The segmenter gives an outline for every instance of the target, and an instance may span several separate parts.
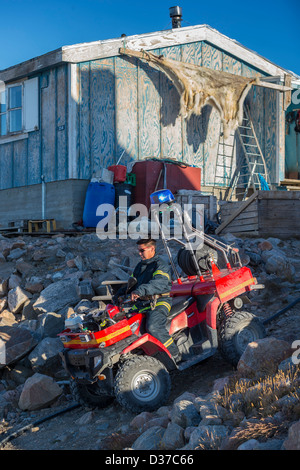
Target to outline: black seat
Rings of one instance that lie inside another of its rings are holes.
[[[168,315],[168,321],[172,320],[174,318],[180,313],[186,309],[195,300],[193,297],[189,296],[180,296],[178,297],[174,297],[173,300],[171,309]]]

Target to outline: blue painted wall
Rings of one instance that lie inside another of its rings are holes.
[[[77,128],[76,179],[90,179],[101,166],[107,167],[115,163],[124,151],[122,163],[143,159],[147,157],[174,158],[202,168],[202,185],[213,185],[217,148],[215,141],[219,137],[220,123],[219,114],[208,106],[204,108],[201,116],[193,116],[187,121],[179,116],[179,94],[165,75],[137,59],[118,56],[78,64],[80,94],[77,109]],[[23,186],[40,183],[43,174],[46,182],[68,179],[69,158],[68,153],[68,68],[67,64],[40,74],[40,130],[29,133],[28,139],[0,145],[0,189]],[[250,77],[264,75],[254,68],[206,42],[196,42],[189,44],[160,49],[153,52],[170,58]],[[251,109],[257,134],[271,174],[271,180],[275,179],[276,157],[276,91],[253,87],[247,99]]]
[[[300,133],[295,131],[295,122],[294,120],[297,113],[300,109],[300,89],[292,91],[292,101],[290,105],[286,111],[286,116],[288,119],[286,123],[285,152],[286,150],[286,165],[285,169],[286,173],[286,177],[292,179],[300,179]],[[290,117],[293,119],[292,122],[288,122]]]

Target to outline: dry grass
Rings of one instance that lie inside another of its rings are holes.
[[[260,379],[247,381],[237,379],[227,386],[224,391],[224,395],[220,399],[219,404],[225,408],[231,413],[235,413],[238,410],[243,412],[246,417],[253,417],[262,418],[274,415],[278,410],[277,401],[284,396],[296,397],[300,403],[299,389],[300,369],[298,367],[287,371],[279,371],[273,376],[267,376]],[[299,403],[293,406],[296,417],[299,416],[299,410],[300,406]]]
[[[280,424],[276,425],[263,420],[257,423],[246,422],[245,427],[240,427],[236,428],[236,432],[228,438],[222,447],[222,450],[235,450],[243,443],[251,439],[261,439],[263,440],[274,437],[279,437],[286,432],[288,427],[284,424]]]
[[[131,446],[135,440],[139,437],[140,433],[136,431],[132,431],[125,434],[124,434],[116,432],[109,435],[104,438],[101,442],[101,449],[106,450],[113,450],[111,451],[121,450],[125,448],[131,447]]]

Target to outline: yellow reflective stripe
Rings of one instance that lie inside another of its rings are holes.
[[[246,281],[231,289],[219,294],[219,296],[221,300],[226,297],[232,294],[237,291],[242,289],[247,286],[254,283],[253,278],[250,278],[252,279]]]
[[[170,338],[169,340],[164,343],[164,345],[167,349],[173,342],[173,338]]]
[[[171,309],[171,305],[166,302],[160,301],[156,303],[156,306],[161,306],[159,305],[164,306],[168,309],[169,312]]]
[[[130,330],[130,326],[128,325],[123,328],[112,333],[104,337],[101,337],[96,339],[97,343],[104,342],[105,342],[114,338],[117,336],[121,335],[126,332]]]
[[[163,275],[167,277],[169,280],[170,278],[169,274],[164,272],[160,270],[158,270],[154,272],[153,275],[153,276],[158,275]]]
[[[146,307],[142,309],[139,310],[139,312],[142,312],[151,308],[149,305],[148,307]]]

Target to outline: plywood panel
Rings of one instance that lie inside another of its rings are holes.
[[[9,143],[7,144],[2,144],[0,148],[1,152],[0,153],[0,173],[1,189],[4,189],[13,187],[13,145]]]
[[[82,63],[80,66],[80,93],[79,114],[80,138],[79,169],[79,178],[85,179],[89,179],[91,176],[91,159],[90,136],[90,63]]]
[[[264,153],[265,143],[265,123],[264,100],[264,89],[261,87],[252,86],[248,94],[247,99],[247,103],[249,106],[251,116],[254,129],[259,143],[263,153]]]
[[[13,176],[13,186],[16,187],[23,186],[27,185],[27,139],[17,141],[13,143],[13,169],[14,167]]]
[[[231,73],[235,75],[241,75],[242,73],[242,66],[240,61],[233,56],[224,52],[222,52],[222,70],[225,72]]]
[[[62,66],[57,69],[56,77],[57,83],[56,90],[56,100],[57,104],[56,113],[56,158],[57,172],[56,180],[63,180],[67,178],[68,174],[68,163],[67,156],[68,150],[67,145],[68,141],[68,137],[67,130],[68,132],[67,111],[67,85],[68,81],[67,70],[67,66]]]
[[[264,151],[267,168],[270,174],[270,178],[271,182],[276,181],[276,163],[277,157],[276,153],[277,141],[277,100],[277,91],[269,89],[264,89],[265,98],[264,102],[265,120],[265,132],[264,136],[265,142]]]
[[[153,157],[160,158],[161,148],[161,124],[160,120],[161,116],[161,109],[160,80],[161,72],[145,63],[140,61],[138,64],[138,128],[139,132],[138,135],[139,139],[138,146],[138,159],[143,159],[149,157]],[[155,54],[160,51],[153,51],[154,55]]]
[[[28,151],[27,159],[28,163],[27,170],[27,177],[28,185],[41,183],[41,170],[42,172],[41,163],[41,132],[39,131],[34,132],[30,132],[28,136],[27,153]]]
[[[222,70],[223,68],[223,60],[222,51],[208,43],[204,42],[202,44],[202,66],[204,67],[208,67],[215,70]]]
[[[202,112],[200,116],[194,115],[196,114],[191,115],[189,119],[183,119],[182,123],[183,127],[182,137],[183,135],[183,161],[187,163],[192,164],[199,167],[203,167],[203,162],[204,144],[206,135],[205,128],[205,117]],[[182,45],[182,61],[185,62],[201,66],[202,64],[202,41],[197,43],[194,43]]]
[[[175,87],[165,74],[161,73],[161,78],[160,87],[162,99],[161,112],[161,158],[174,158],[180,162],[182,159],[182,119],[179,115],[180,109],[180,97]],[[181,51],[180,47],[171,47],[159,50],[161,54],[170,59],[181,60]]]
[[[115,156],[116,162],[123,153],[122,164],[137,159],[138,153],[138,115],[137,92],[137,68],[136,59],[119,57],[115,59],[116,100],[116,151]]]
[[[215,171],[217,156],[221,122],[219,114],[217,110],[207,106],[207,110],[203,110],[209,118],[206,129],[206,138],[204,146],[203,178],[203,184],[208,185],[214,185]],[[204,67],[208,67],[215,70],[222,70],[223,65],[222,63],[223,59],[221,50],[218,49],[207,43],[203,42],[202,47],[202,64]]]
[[[42,139],[41,143],[42,161],[42,173],[45,177],[45,182],[54,181],[56,177],[56,95],[56,75],[55,69],[46,73],[47,86],[41,89],[41,111]]]

